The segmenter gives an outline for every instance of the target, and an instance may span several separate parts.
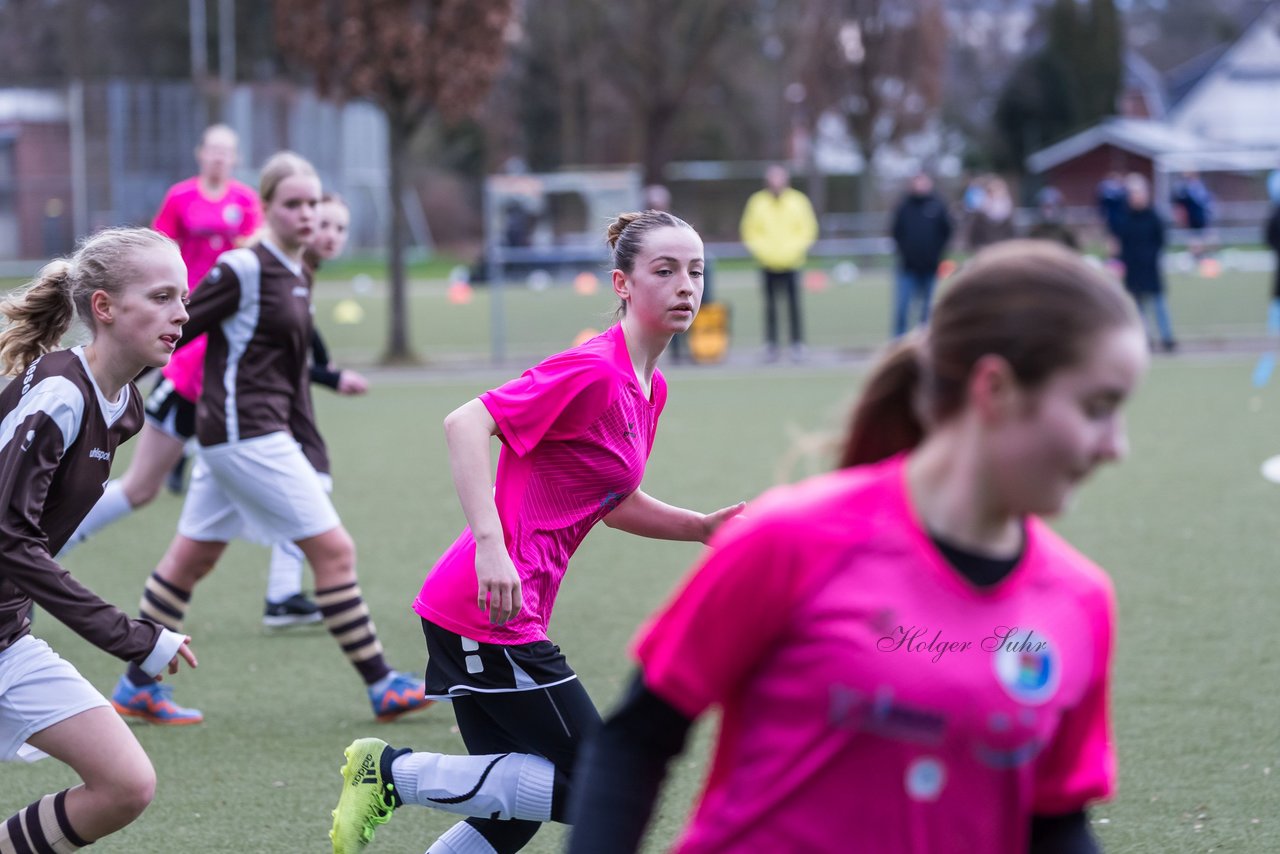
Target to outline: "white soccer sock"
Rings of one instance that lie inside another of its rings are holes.
[[[73,548],[97,532],[132,512],[133,508],[123,490],[122,482],[118,479],[108,481],[103,494],[62,548],[57,557],[62,558],[71,552]]]
[[[426,752],[416,752],[397,757],[392,764],[392,781],[402,801],[467,816],[504,819],[522,819],[543,822],[550,820],[555,772],[553,764],[541,756],[518,753],[474,756],[445,755]]]
[[[269,566],[266,600],[272,603],[281,603],[293,596],[302,592],[302,580],[305,558],[298,546],[291,542],[275,544],[272,548]]]
[[[495,850],[477,830],[466,822],[459,822],[447,831],[427,850],[426,854],[496,854]]]

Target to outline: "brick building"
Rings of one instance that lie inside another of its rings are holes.
[[[0,258],[46,258],[68,251],[74,242],[71,213],[73,204],[70,170],[70,132],[64,95],[41,91],[16,89],[0,91]]]

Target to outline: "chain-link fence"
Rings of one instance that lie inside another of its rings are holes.
[[[253,186],[257,168],[270,154],[287,147],[312,160],[326,188],[343,193],[352,208],[352,245],[367,248],[381,247],[389,219],[386,122],[380,110],[365,102],[336,105],[290,85],[245,85],[236,87],[220,104],[189,82],[114,81],[74,84],[66,89],[0,90],[0,262],[11,268],[26,268],[28,262],[68,251],[79,235],[110,225],[149,222],[169,186],[195,172],[194,150],[204,126],[223,120],[241,135],[241,158],[236,177]],[[406,210],[415,243],[430,242],[420,203],[409,203]]]

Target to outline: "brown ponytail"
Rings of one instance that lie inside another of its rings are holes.
[[[67,259],[58,259],[46,265],[28,285],[0,301],[0,313],[9,321],[0,335],[0,372],[7,376],[16,376],[25,371],[29,364],[56,347],[75,319],[75,306],[73,300],[72,264]]]
[[[1054,373],[1080,363],[1091,340],[1102,332],[1125,326],[1141,327],[1132,301],[1116,281],[1071,250],[1050,241],[1011,240],[983,249],[961,269],[935,308],[927,330],[914,333],[893,346],[873,371],[856,405],[840,462],[841,467],[871,463],[918,445],[930,428],[958,414],[965,407],[968,380],[974,366],[982,356],[997,355],[1007,362],[1022,388],[1037,389]]]
[[[895,342],[872,370],[855,405],[848,434],[838,463],[841,468],[872,463],[914,447],[922,440],[925,430],[918,411],[921,373],[921,333],[912,333]]]

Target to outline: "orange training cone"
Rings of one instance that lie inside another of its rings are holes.
[[[460,305],[471,303],[473,295],[471,286],[467,282],[461,281],[455,281],[448,286],[447,293],[447,299],[451,304]]]
[[[805,273],[803,281],[803,286],[806,291],[815,293],[824,291],[828,289],[830,282],[828,275],[825,270],[810,270]]]
[[[573,340],[571,346],[576,347],[596,337],[601,333],[597,330],[589,327],[580,331]]]

